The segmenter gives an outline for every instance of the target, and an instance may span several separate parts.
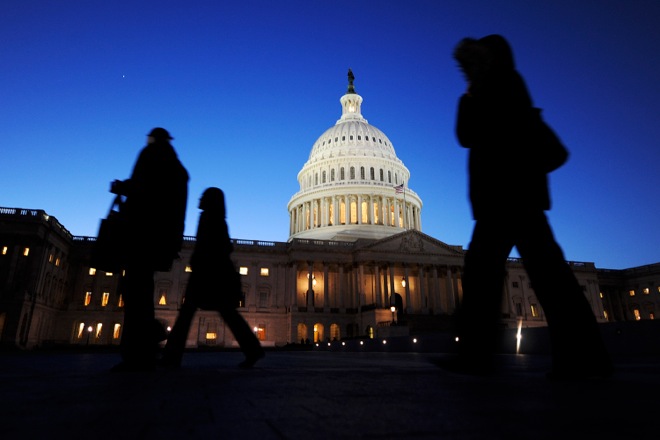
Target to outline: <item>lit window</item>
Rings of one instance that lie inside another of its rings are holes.
[[[108,276],[113,276],[113,273],[111,272],[105,272],[105,275]]]
[[[214,332],[207,332],[206,335],[206,339],[209,340],[215,340],[217,338],[217,334]]]
[[[192,267],[190,265],[186,265],[188,266],[185,266],[185,272],[190,273],[192,272]]]
[[[84,306],[88,306],[91,302],[92,293],[91,291],[87,291],[86,293],[85,291]]]
[[[599,295],[601,299],[605,297],[604,296],[602,292],[599,292]]]
[[[120,337],[121,324],[117,323],[115,325],[114,323],[113,335],[113,339],[119,339]]]
[[[8,251],[8,247],[7,246],[3,246],[2,249],[2,255],[7,255]]]
[[[531,304],[530,306],[532,317],[539,317],[539,312],[537,307],[535,304]]]
[[[103,292],[102,295],[102,300],[101,304],[103,307],[107,306],[109,299],[109,292]]]
[[[635,320],[641,320],[641,314],[639,309],[634,309],[633,311],[635,318]]]
[[[25,247],[23,252],[23,256],[27,256],[26,257],[29,255],[29,251],[30,251],[29,247]]]
[[[654,312],[650,312],[649,315],[649,319],[653,320],[655,319],[655,315]]]
[[[89,275],[93,276],[94,275],[96,274],[96,269],[94,268],[90,268],[89,271]]]
[[[635,290],[631,290],[630,289],[629,294],[631,297],[634,296],[635,296]]]
[[[85,325],[84,323],[80,323],[78,329],[77,333],[77,337],[78,339],[82,339],[83,335],[84,335],[84,331]]]
[[[95,338],[98,339],[101,337],[102,325],[103,324],[99,323],[96,325],[96,329]]]
[[[49,254],[48,263],[52,263],[53,262],[53,258],[54,258],[53,254]]]
[[[609,321],[609,316],[607,310],[604,310],[603,313],[603,317],[607,320]]]
[[[243,266],[242,265],[239,269],[239,271],[240,275],[244,275],[244,276],[248,274],[248,268]]]
[[[643,294],[647,294],[647,296],[650,292],[650,289],[648,288],[644,288],[643,290]]]
[[[160,297],[158,304],[161,305],[167,305],[166,292],[161,290]]]
[[[61,261],[59,257],[57,258],[56,258],[55,262],[55,266],[59,267]]]
[[[260,271],[260,275],[265,277],[269,276],[269,268],[261,268]]]
[[[260,341],[264,341],[266,338],[266,332],[265,325],[263,324],[261,324],[254,328],[255,333],[257,337]]]
[[[118,302],[118,307],[120,307],[120,308],[124,306],[123,296],[120,294]]]

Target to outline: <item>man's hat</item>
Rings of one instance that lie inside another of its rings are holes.
[[[158,127],[153,129],[152,129],[150,133],[147,135],[153,137],[154,139],[161,140],[166,139],[170,140],[174,139],[169,133],[168,131],[163,128]]]

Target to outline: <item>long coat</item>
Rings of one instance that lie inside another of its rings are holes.
[[[456,132],[460,145],[469,149],[469,195],[472,207],[473,217],[477,219],[489,216],[514,213],[518,211],[550,210],[550,200],[546,174],[533,166],[534,161],[533,122],[538,113],[532,106],[532,102],[523,79],[516,71],[511,50],[505,40],[492,36],[478,40],[489,51],[492,59],[487,69],[460,99],[457,112]]]
[[[179,160],[173,147],[167,142],[160,141],[147,145],[140,153],[133,169],[130,179],[121,182],[120,193],[126,196],[122,209],[127,222],[127,257],[129,261],[134,260],[142,264],[149,264],[156,270],[166,271],[170,269],[173,259],[177,258],[182,245],[185,222],[189,175]]]

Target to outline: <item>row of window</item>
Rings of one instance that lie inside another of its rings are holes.
[[[9,250],[8,246],[3,246],[0,250],[0,255],[8,255],[9,251]],[[22,249],[22,255],[26,257],[29,256],[30,250],[29,246]]]
[[[269,277],[269,268],[263,267],[259,271],[261,277]],[[239,273],[245,276],[249,274],[248,267],[243,266],[239,266]],[[88,275],[92,276],[96,275],[97,271],[95,268],[89,268]],[[189,273],[193,271],[192,270],[191,266],[186,265],[184,271]],[[104,272],[105,276],[109,277],[115,275],[111,272]],[[124,274],[122,272],[122,277]]]
[[[87,324],[83,322],[77,324],[75,338],[81,341],[86,339],[89,344],[90,339],[97,341],[101,339],[103,335],[103,323]],[[119,340],[121,335],[121,324],[115,323],[112,329],[112,340]]]
[[[651,293],[651,288],[647,287],[641,289],[642,294],[643,294],[647,295]],[[630,289],[632,290],[629,290],[629,296],[633,297],[634,296],[636,295],[636,291],[634,289]],[[660,293],[660,286],[658,286],[657,289],[657,293]]]
[[[345,167],[340,167],[338,179],[337,178],[335,169],[331,169],[329,175],[329,181],[333,182],[337,180],[342,181],[346,180]],[[321,172],[320,179],[320,183],[324,184],[328,182],[328,172],[325,170]],[[352,165],[349,169],[349,180],[356,180],[356,168]],[[369,172],[369,180],[376,181],[376,171],[374,167],[370,167]],[[363,165],[360,169],[360,180],[367,180],[366,173],[366,169]],[[378,173],[378,179],[381,183],[385,181],[385,171],[381,168]],[[392,171],[387,171],[387,183],[392,184],[393,182],[392,175]],[[319,185],[319,173],[314,173],[314,185]],[[397,173],[394,176],[394,184],[398,186],[399,182]],[[308,184],[311,185],[311,175],[309,178]]]
[[[389,144],[381,139],[380,138],[376,139],[375,136],[371,136],[371,138],[367,135],[365,135],[363,140],[368,141],[377,142],[384,145],[389,146]],[[321,146],[325,146],[327,141],[330,146],[333,142],[333,138],[329,138],[322,142]],[[342,143],[346,141],[346,135],[342,135],[341,139]],[[349,135],[349,140],[352,141],[355,139],[355,135]],[[357,135],[357,140],[360,141],[362,140],[362,135]],[[339,142],[339,138],[337,135],[334,139],[335,143]]]

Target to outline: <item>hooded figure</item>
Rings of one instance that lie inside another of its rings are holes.
[[[498,35],[491,35],[478,40],[467,38],[459,43],[454,54],[469,84],[467,92],[460,98],[456,127],[457,138],[462,146],[469,149],[469,193],[474,219],[508,209],[523,210],[550,210],[550,200],[546,174],[531,165],[536,146],[530,141],[533,137],[532,120],[538,117],[524,81],[515,68],[512,51],[506,40]]]
[[[465,38],[457,46],[453,54],[468,81],[468,88],[459,101],[456,128],[458,142],[468,150],[469,193],[475,224],[473,234],[465,258],[463,274],[463,298],[457,310],[457,330],[459,338],[459,356],[453,369],[472,374],[487,374],[493,371],[500,326],[502,291],[506,274],[506,261],[513,247],[518,250],[548,324],[552,348],[553,361],[551,377],[559,379],[576,379],[611,374],[611,364],[600,335],[593,311],[554,237],[544,211],[550,208],[546,173],[534,158],[540,149],[534,130],[539,117],[520,74],[516,71],[511,47],[501,35],[490,35],[480,39]]]

